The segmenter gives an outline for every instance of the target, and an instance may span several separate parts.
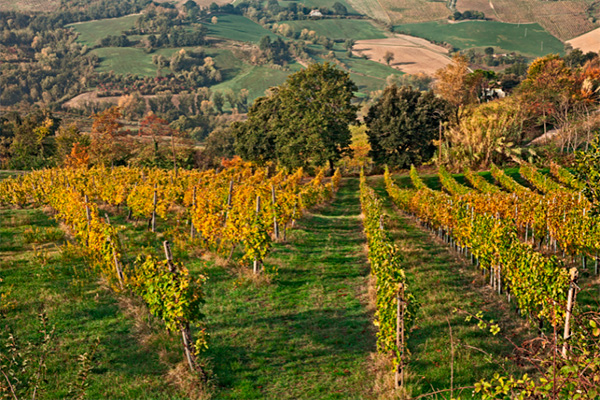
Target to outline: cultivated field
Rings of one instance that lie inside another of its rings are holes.
[[[399,69],[403,72],[412,74],[420,72],[431,74],[452,62],[447,55],[447,50],[439,46],[432,45],[424,40],[415,39],[405,35],[399,35],[399,37],[383,39],[365,40],[361,40],[357,42],[354,48],[357,53],[367,55],[369,59],[384,64],[383,55],[389,51],[393,53],[394,58],[390,65],[391,67]]]
[[[555,2],[551,1],[525,0],[491,0],[499,20],[505,22],[518,23],[537,22],[550,33],[562,40],[566,40],[580,35],[593,29],[597,26],[588,21],[586,11],[588,7],[588,3],[583,0],[569,1],[559,1]]]
[[[97,55],[100,59],[100,64],[96,70],[103,72],[113,71],[117,74],[136,74],[142,76],[152,76],[156,75],[157,68],[152,63],[152,55],[145,53],[141,48],[123,47],[105,47],[92,50],[92,53]],[[172,52],[175,50],[171,48]]]
[[[429,22],[417,24],[408,24],[395,26],[396,31],[438,42],[446,42],[459,49],[478,48],[493,46],[497,53],[506,52],[517,52],[532,57],[542,56],[549,53],[564,54],[564,47],[561,41],[549,34],[537,24],[510,24],[494,21],[466,21],[457,23],[435,22]]]
[[[277,37],[275,34],[249,19],[239,15],[218,15],[218,22],[214,24],[208,22],[205,24],[208,29],[208,35],[237,41],[258,43],[262,37],[266,36]]]
[[[226,90],[230,89],[238,93],[242,89],[247,89],[249,92],[249,101],[251,102],[256,98],[264,95],[265,91],[271,87],[279,85],[284,82],[288,75],[301,69],[301,65],[296,63],[291,63],[288,71],[273,69],[266,66],[254,66],[243,63],[242,68],[236,76],[231,79],[211,87],[212,90]]]
[[[338,2],[345,6],[350,14],[357,14],[356,10],[351,3],[353,1],[339,0],[300,0],[296,2],[306,5],[305,6],[314,8],[325,7],[332,8],[333,4]],[[234,4],[239,2],[241,1],[234,1]],[[286,2],[283,2],[283,6],[285,6]]]
[[[332,39],[371,39],[386,38],[385,32],[375,26],[370,22],[365,20],[347,19],[332,19],[330,20],[314,20],[288,21],[280,22],[290,25],[296,32],[300,32],[304,29],[315,31],[318,35],[325,36]]]
[[[27,12],[52,11],[56,9],[60,6],[60,0],[0,0],[0,11],[16,11]]]
[[[392,21],[386,9],[382,7],[382,6],[378,0],[349,0],[349,2],[355,10],[356,10],[361,14],[368,16],[378,21],[389,23]]]
[[[518,23],[538,23],[550,33],[562,40],[570,39],[589,31],[598,26],[588,20],[588,7],[591,2],[587,0],[545,1],[535,0],[457,0],[456,7],[458,11],[475,10],[484,12],[487,18],[503,22]],[[412,0],[350,0],[356,10],[376,20],[397,24],[418,23],[446,19],[452,13],[447,7],[446,2],[440,1]]]
[[[578,48],[585,52],[596,52],[600,51],[600,28],[599,28],[568,41],[566,42],[574,47],[572,48]]]
[[[67,25],[67,26],[72,28],[79,34],[77,40],[79,42],[86,45],[91,46],[98,44],[101,39],[111,35],[119,35],[124,31],[133,27],[139,15],[130,15],[122,17],[109,19],[98,20]]]
[[[405,0],[350,0],[353,7],[363,14],[368,16],[376,20],[392,24],[421,22],[446,18],[450,13],[444,1]]]

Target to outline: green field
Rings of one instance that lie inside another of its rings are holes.
[[[331,9],[334,3],[338,2],[344,5],[347,9],[349,14],[358,14],[346,0],[298,0],[296,2],[312,8],[327,7]],[[288,0],[283,1],[279,0],[279,5],[283,8],[287,8],[289,4]],[[232,2],[235,6],[244,0],[235,0]]]
[[[329,19],[325,20],[313,20],[291,21],[286,21],[282,22],[290,25],[297,33],[304,29],[313,30],[319,35],[334,39],[377,39],[386,37],[385,33],[379,29],[370,22],[366,20],[346,19]]]
[[[446,42],[457,48],[461,49],[489,47],[495,47],[497,53],[504,52],[517,52],[527,56],[537,57],[552,53],[564,54],[564,46],[561,41],[548,33],[538,24],[511,24],[492,21],[469,21],[451,24],[444,22],[434,21],[423,23],[398,25],[394,26],[395,32],[404,33],[438,42]]]
[[[294,63],[289,65],[290,71],[285,71],[273,69],[266,66],[253,66],[245,64],[240,72],[234,78],[218,84],[211,87],[212,90],[218,90],[222,91],[230,89],[236,92],[246,88],[249,92],[249,103],[258,97],[264,96],[266,90],[271,87],[280,85],[285,81],[288,75],[301,69],[301,65]]]
[[[107,47],[93,50],[92,53],[97,55],[100,59],[100,64],[97,69],[100,72],[104,72],[113,71],[117,74],[136,74],[142,76],[152,76],[156,74],[156,66],[152,64],[152,55],[145,53],[142,49],[126,47],[124,48],[118,47]]]
[[[262,37],[266,36],[277,37],[275,34],[249,19],[239,15],[217,15],[218,21],[216,24],[208,23],[204,24],[208,29],[208,36],[215,36],[227,39],[245,42],[251,42],[258,43]]]
[[[152,57],[156,54],[171,57],[173,53],[180,50],[182,48],[164,48],[156,50],[154,53],[146,53],[143,49],[128,47],[123,48],[119,47],[107,47],[92,50],[92,53],[97,55],[100,59],[100,66],[96,69],[100,72],[114,71],[117,74],[136,74],[139,76],[156,76],[157,67],[152,62]],[[224,79],[230,79],[237,75],[240,69],[236,64],[236,59],[229,50],[215,49],[209,49],[206,53],[206,55],[214,58],[217,65],[222,71]],[[183,49],[192,50],[196,47],[183,47]],[[163,71],[167,72],[168,68]]]
[[[403,74],[401,72],[382,64],[369,60],[358,57],[347,57],[346,52],[341,50],[335,52],[337,58],[345,66],[344,70],[349,73],[352,80],[357,86],[359,90],[354,94],[360,98],[364,98],[368,97],[370,92],[384,89],[386,85],[386,78],[392,74]],[[328,61],[318,46],[310,45],[310,49],[318,53],[312,57],[314,61],[320,63]]]
[[[67,27],[73,28],[74,31],[78,33],[77,41],[85,45],[92,46],[98,44],[101,39],[111,35],[119,35],[124,31],[132,28],[139,17],[139,15],[130,15],[118,18],[107,19],[85,22],[67,25]]]

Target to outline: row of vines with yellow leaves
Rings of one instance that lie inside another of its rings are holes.
[[[418,189],[398,189],[387,169],[385,175],[386,188],[393,201],[399,208],[423,221],[434,231],[447,233],[460,247],[467,247],[477,260],[480,267],[501,278],[504,285],[516,299],[520,310],[524,314],[530,313],[536,317],[550,321],[554,326],[563,320],[567,293],[570,281],[569,272],[556,256],[547,257],[534,250],[532,245],[520,241],[514,221],[500,217],[483,203],[475,205],[470,193],[454,197],[442,192],[429,189],[422,181],[414,169],[411,177]],[[482,202],[492,202],[499,197],[487,192],[476,200]]]
[[[407,306],[403,314],[404,320],[404,330],[407,331],[414,320],[418,305],[414,297],[408,289],[405,274],[403,268],[403,260],[402,255],[385,230],[383,226],[384,213],[381,199],[367,183],[364,172],[361,172],[360,183],[360,200],[362,212],[364,217],[363,224],[368,244],[368,256],[372,273],[376,280],[376,300],[375,325],[378,326],[377,340],[378,350],[383,353],[393,353],[396,364],[401,362],[405,349],[397,347],[397,321],[398,301],[402,301]]]

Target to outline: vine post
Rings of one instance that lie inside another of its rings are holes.
[[[153,199],[153,207],[151,221],[151,230],[152,232],[156,232],[156,217],[157,197],[157,185],[155,182],[154,186]]]
[[[253,262],[253,270],[254,274],[258,274],[259,273],[260,261],[256,256]],[[259,216],[261,205],[261,200],[259,195],[257,195],[256,200],[256,218],[258,219],[260,215]]]
[[[404,358],[405,340],[404,317],[405,308],[404,291],[404,283],[399,283],[396,297],[397,299],[397,307],[396,330],[396,345],[399,356],[397,363],[398,364],[396,369],[395,384],[396,388],[403,387],[404,385]]]
[[[570,282],[567,300],[567,306],[566,310],[564,332],[563,337],[564,341],[562,350],[562,354],[563,358],[567,358],[568,345],[568,341],[570,337],[570,319],[575,302],[578,286],[577,287],[578,272],[577,268],[570,268]]]
[[[89,199],[87,195],[88,194],[84,194],[85,209],[86,213],[87,225],[87,232],[86,245],[88,245],[89,241],[90,232],[91,226],[91,213],[89,205]]]
[[[230,212],[232,201],[232,196],[233,190],[234,180],[233,177],[230,181],[228,193],[226,208],[223,226],[225,226],[227,221],[229,210]]]
[[[193,187],[192,204],[192,208],[191,206],[192,211],[194,211],[196,207],[196,201],[197,187],[195,186]],[[191,224],[190,231],[190,235],[191,239],[194,239],[195,237],[195,229],[192,218],[190,218],[190,226]]]
[[[275,240],[279,240],[279,226],[277,221],[276,202],[276,194],[274,185],[272,183],[271,188],[272,197],[273,211],[273,224],[274,234]]]

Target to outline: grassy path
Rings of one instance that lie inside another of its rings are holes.
[[[373,374],[368,367],[369,355],[376,350],[372,314],[367,309],[368,266],[363,250],[364,240],[359,216],[358,179],[347,179],[332,203],[303,218],[289,235],[287,244],[277,244],[266,264],[278,268],[278,273],[271,284],[260,284],[244,279],[224,267],[213,266],[204,272],[209,275],[207,302],[205,308],[208,326],[212,339],[209,353],[216,376],[217,391],[215,399],[372,399]]]
[[[474,267],[457,258],[446,246],[427,231],[418,227],[413,220],[399,213],[393,206],[384,189],[383,181],[380,177],[371,179],[370,183],[383,198],[390,219],[386,225],[404,255],[407,276],[414,295],[421,304],[415,325],[410,333],[408,344],[412,355],[409,364],[408,388],[413,396],[451,387],[451,349],[450,326],[452,330],[454,350],[453,387],[471,386],[482,378],[491,378],[495,372],[518,371],[511,360],[513,348],[503,335],[520,344],[527,333],[526,322],[511,310],[504,297],[496,296],[485,284],[482,277]],[[503,330],[495,337],[487,330],[478,329],[476,321],[467,322],[465,313],[452,313],[455,308],[474,314],[483,310],[485,320],[495,320]],[[463,391],[463,396],[471,397],[471,389]],[[448,399],[450,393],[443,393]]]

